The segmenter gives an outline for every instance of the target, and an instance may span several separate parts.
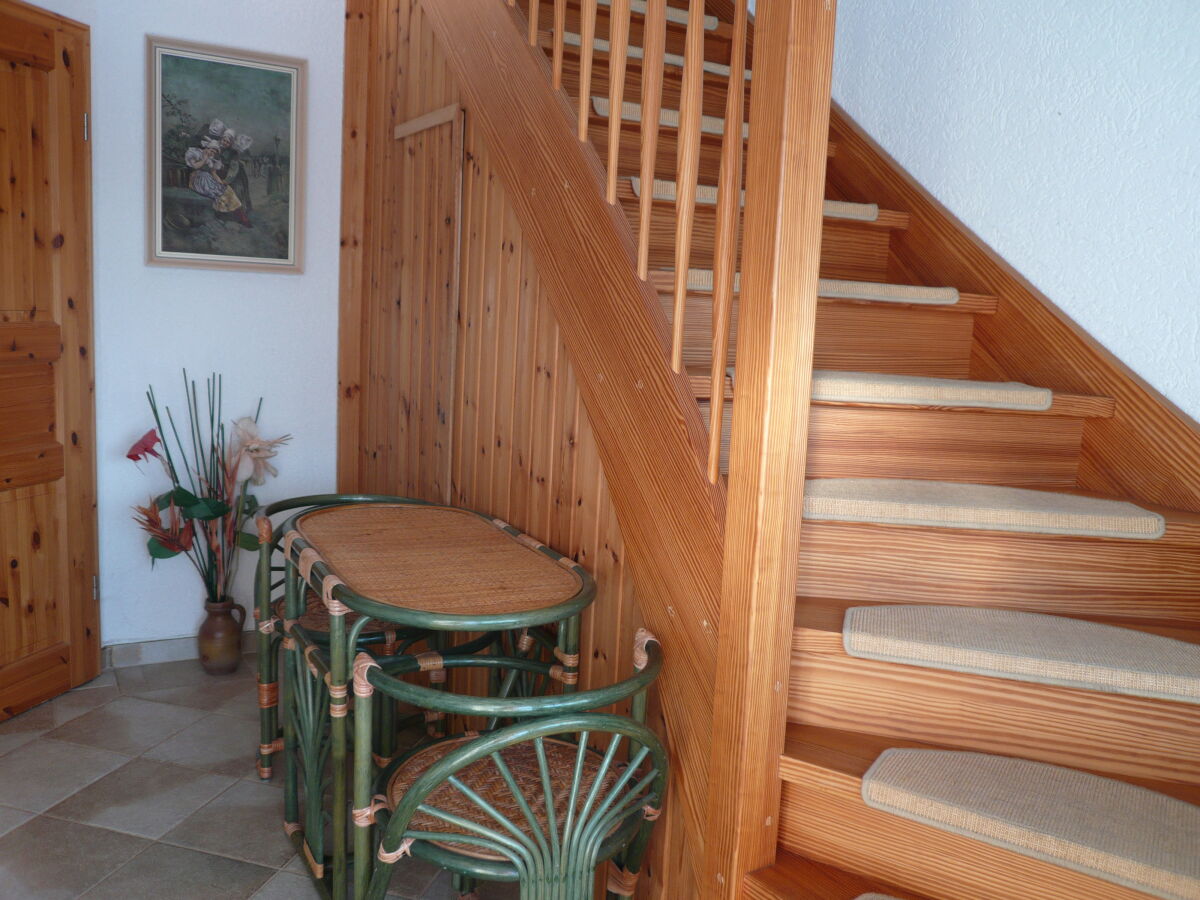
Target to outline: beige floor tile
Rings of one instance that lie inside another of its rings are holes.
[[[146,752],[145,757],[241,778],[256,778],[255,763],[255,752],[259,744],[258,723],[245,719],[211,713]]]
[[[161,844],[153,844],[148,849],[113,873],[82,896],[91,900],[157,900],[161,898],[173,900],[243,900],[253,895],[275,873],[270,869],[227,858]]]
[[[83,691],[103,687],[117,687],[116,671],[112,669],[107,669],[95,678],[85,683],[74,688],[73,691]]]
[[[48,815],[151,838],[161,837],[232,784],[233,778],[172,765],[142,758],[133,760],[121,768],[107,775],[50,809]]]
[[[242,680],[254,681],[255,671],[252,657],[245,657],[235,674],[215,676],[205,673],[197,659],[129,667],[116,670],[117,681],[123,693],[130,695],[137,695],[145,692],[205,684],[216,686]]]
[[[119,693],[117,688],[110,686],[78,692],[73,691],[51,700],[10,719],[0,722],[0,756],[118,697]]]
[[[256,702],[256,692],[254,683],[242,678],[213,680],[195,684],[142,691],[129,695],[145,700],[187,707],[209,712],[213,711],[231,700],[249,697],[252,702]]]
[[[275,868],[284,867],[296,853],[293,846],[283,830],[283,793],[276,788],[239,780],[215,799],[190,816],[164,836],[163,842],[231,857]]]
[[[129,761],[129,757],[101,749],[44,738],[39,738],[0,758],[0,804],[41,813]]]
[[[50,900],[73,898],[121,866],[149,844],[144,839],[75,823],[38,816],[0,838],[0,889],[5,897]]]
[[[161,742],[204,716],[203,711],[130,697],[121,697],[102,707],[77,718],[47,734],[49,738],[97,747],[130,755],[137,755]]]
[[[32,818],[34,814],[26,811],[4,806],[0,806],[0,837]]]
[[[308,900],[321,896],[308,876],[286,871],[279,871],[267,883],[254,894],[252,900]]]

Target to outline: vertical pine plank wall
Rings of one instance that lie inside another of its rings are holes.
[[[391,136],[395,126],[459,101],[459,92],[415,0],[350,0],[348,5],[340,343],[339,489],[403,494],[476,509],[500,517],[582,563],[597,579],[598,594],[583,623],[583,687],[608,683],[630,674],[630,644],[640,622],[620,534],[591,431],[553,314],[506,194],[468,110],[459,160],[452,126],[443,124],[397,141]],[[675,835],[680,807],[667,803],[639,896],[692,897],[691,861]],[[652,704],[652,725],[662,732],[662,717]]]

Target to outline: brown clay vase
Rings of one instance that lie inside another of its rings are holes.
[[[241,661],[241,640],[246,611],[244,607],[227,598],[219,603],[205,602],[207,615],[198,632],[198,643],[201,665],[205,672],[211,675],[231,674],[236,671]]]

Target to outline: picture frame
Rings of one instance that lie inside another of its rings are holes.
[[[307,62],[300,59],[147,35],[147,265],[299,273],[303,272],[303,225]]]

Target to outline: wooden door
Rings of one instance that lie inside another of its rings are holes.
[[[95,580],[97,575],[90,240],[90,149],[86,135],[89,104],[89,36],[87,27],[12,0],[0,0],[0,721],[99,674],[99,632]]]

